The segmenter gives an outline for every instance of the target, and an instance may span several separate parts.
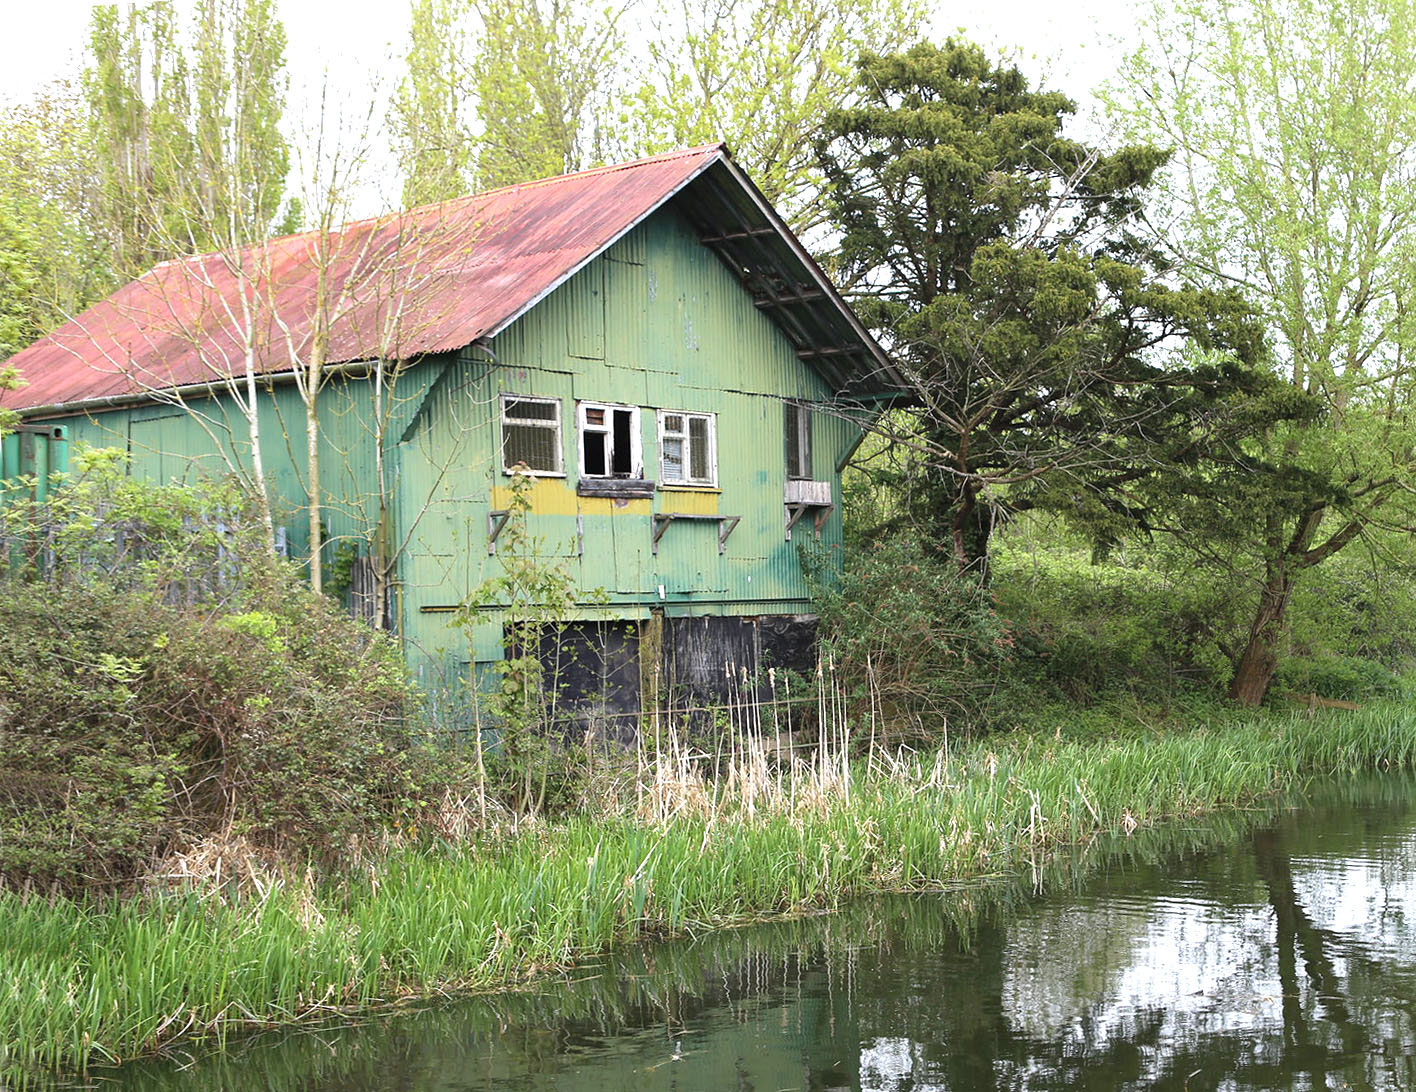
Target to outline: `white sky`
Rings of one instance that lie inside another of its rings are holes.
[[[984,45],[1018,50],[1018,61],[1029,75],[1071,95],[1084,109],[1091,91],[1108,77],[1132,39],[1134,5],[1121,0],[1076,0],[1063,6],[1052,0],[974,0],[967,4],[937,4],[931,24],[932,39],[958,32]],[[291,114],[298,114],[300,101],[313,102],[327,72],[330,86],[343,106],[358,115],[372,88],[386,92],[399,79],[399,57],[407,38],[408,0],[279,0],[279,10],[289,37],[287,59],[292,79]],[[21,98],[52,79],[78,74],[92,0],[0,0],[10,47],[0,73],[0,100]]]

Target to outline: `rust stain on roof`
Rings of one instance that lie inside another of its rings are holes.
[[[28,385],[0,397],[0,403],[22,411],[138,396],[146,392],[222,381],[247,371],[270,376],[301,366],[308,358],[316,323],[319,270],[326,270],[330,365],[377,358],[401,360],[461,348],[482,337],[493,336],[727,153],[722,145],[714,144],[500,189],[346,225],[325,237],[313,232],[278,238],[244,249],[164,262],[10,359]]]

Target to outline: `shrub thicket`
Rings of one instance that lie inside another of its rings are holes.
[[[1013,631],[996,610],[990,590],[975,578],[960,574],[948,557],[925,550],[912,538],[898,536],[850,552],[838,577],[807,547],[802,552],[816,592],[824,652],[856,713],[872,716],[894,741],[915,743],[936,739],[948,724],[967,732],[987,724],[991,703],[1016,658]]]
[[[89,463],[85,477],[42,507],[15,502],[4,510],[0,539],[0,875],[7,884],[77,889],[130,882],[156,857],[211,834],[240,835],[258,846],[305,854],[335,852],[413,805],[420,777],[405,710],[408,687],[402,658],[393,644],[302,587],[286,565],[271,558],[228,488],[146,486],[128,479],[113,465]]]
[[[949,558],[906,535],[848,551],[839,577],[813,556],[826,647],[858,715],[876,715],[890,729],[911,738],[939,739],[946,730],[1025,729],[1088,736],[1176,722],[1194,723],[1234,715],[1221,699],[1247,628],[1254,590],[1217,565],[1197,569],[1195,561],[1156,544],[1135,544],[1105,561],[1092,562],[1083,546],[1055,527],[1028,526],[995,542],[988,585],[958,574]],[[1323,582],[1301,584],[1293,600],[1271,701],[1284,705],[1290,693],[1366,701],[1399,694],[1416,658],[1416,590],[1401,564],[1373,565],[1343,558]]]

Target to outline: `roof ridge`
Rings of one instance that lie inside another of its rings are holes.
[[[497,187],[404,209],[396,209],[340,223],[331,233],[337,235],[366,225],[375,224],[402,216],[425,214],[437,209],[462,207],[497,195],[538,188],[580,178],[632,169],[651,164],[698,156],[714,150],[730,155],[725,141],[716,141],[686,148],[674,149],[639,158]],[[180,255],[158,262],[133,280],[138,281],[166,268],[185,265],[224,254],[229,248],[222,247],[196,254]],[[242,253],[253,251],[258,247],[292,243],[297,240],[318,235],[321,229],[313,228],[253,241],[235,248]]]
[[[674,149],[631,160],[597,166],[546,177],[509,184],[411,208],[403,211],[410,212],[424,211],[451,205],[458,205],[480,199],[521,190],[526,190],[559,183],[569,180],[635,168],[655,163],[702,155],[710,151],[728,152],[726,142],[716,141],[686,148]]]

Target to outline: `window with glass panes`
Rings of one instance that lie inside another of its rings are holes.
[[[716,486],[715,415],[690,413],[677,411],[659,411],[661,483],[706,486]]]
[[[812,479],[811,440],[811,419],[809,407],[799,403],[787,402],[785,408],[786,468],[788,479]]]
[[[560,433],[560,400],[516,395],[501,395],[501,412],[503,467],[508,473],[522,463],[531,473],[556,475],[562,473]]]

